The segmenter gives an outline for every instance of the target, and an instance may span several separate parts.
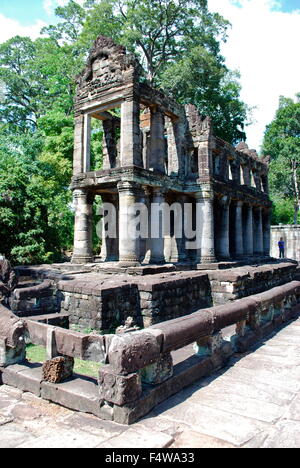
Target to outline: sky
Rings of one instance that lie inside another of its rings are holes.
[[[300,34],[300,0],[208,0],[210,10],[219,13],[231,23],[227,41],[222,47],[222,53],[226,60],[226,64],[230,69],[239,71],[241,75],[240,82],[242,86],[241,97],[252,109],[252,124],[246,128],[248,145],[252,148],[260,149],[265,128],[273,119],[278,105],[280,95],[293,98],[300,90],[300,63],[299,56]],[[66,4],[68,0],[0,0],[0,43],[18,34],[29,36],[34,39],[39,36],[41,28],[55,21],[54,11],[55,7]],[[81,4],[85,0],[76,0]]]

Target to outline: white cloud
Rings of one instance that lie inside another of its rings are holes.
[[[9,18],[5,17],[4,15],[0,14],[0,43],[4,42],[12,37],[16,36],[16,35],[32,37],[30,38],[35,39],[40,35],[40,31],[42,27],[46,26],[46,23],[40,20],[36,20],[33,24],[29,26],[25,26],[16,20]]]
[[[253,117],[257,122],[247,128],[248,142],[250,146],[259,148],[261,144],[265,127],[273,118],[278,105],[279,95],[293,97],[300,89],[300,64],[298,51],[300,40],[300,10],[288,13],[280,11],[280,1],[266,0],[242,0],[238,1],[228,0],[209,0],[210,10],[218,12],[232,23],[227,43],[222,47],[222,52],[226,59],[227,66],[232,69],[237,69],[241,72],[242,99],[251,106],[257,106],[253,113]]]
[[[55,10],[58,6],[62,7],[66,5],[69,1],[70,0],[43,0],[43,7],[47,14],[50,16],[54,14]],[[76,2],[82,6],[85,1],[86,0],[75,0]]]

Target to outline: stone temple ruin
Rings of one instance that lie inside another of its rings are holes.
[[[115,45],[110,39],[99,37],[92,50],[85,70],[79,78],[75,104],[75,131],[74,176],[72,181],[76,210],[74,251],[72,261],[79,264],[93,262],[92,241],[92,207],[95,196],[100,195],[104,203],[108,202],[115,207],[117,230],[115,237],[105,236],[100,258],[104,262],[118,262],[122,266],[134,266],[144,263],[160,264],[165,263],[183,263],[206,264],[221,260],[257,255],[269,255],[270,245],[270,213],[271,205],[268,195],[268,164],[243,143],[234,148],[214,135],[211,119],[201,117],[193,104],[182,107],[141,79],[141,68],[133,55],[126,53],[125,48]],[[171,230],[166,237],[158,233],[141,239],[131,239],[126,230],[137,213],[129,207],[139,203],[148,207],[152,204],[177,204],[182,207],[188,203],[191,207],[190,211],[181,210],[182,219],[170,219]],[[92,170],[90,150],[91,126],[92,119],[99,119],[103,122],[104,138],[103,171]],[[174,225],[193,225],[196,211],[202,216],[201,236],[196,249],[186,249],[184,232],[175,233]],[[121,108],[120,117],[116,117],[110,110]]]
[[[121,423],[130,424],[145,415],[160,402],[192,383],[222,367],[233,353],[244,352],[300,313],[300,271],[297,262],[270,258],[270,221],[271,203],[268,196],[268,161],[261,159],[242,142],[235,148],[214,135],[211,119],[200,116],[193,105],[182,107],[146,82],[135,57],[106,37],[99,37],[90,53],[86,68],[79,77],[75,105],[75,129],[74,172],[71,187],[74,193],[75,223],[74,251],[71,263],[11,268],[5,258],[0,265],[0,383],[11,385],[67,407]],[[91,135],[97,128],[92,123],[98,120],[103,124],[103,169],[96,168],[91,153]],[[102,247],[100,255],[93,256],[92,235],[96,226],[93,205],[99,195],[102,200]],[[74,358],[99,363],[99,379],[87,378],[73,372]],[[29,363],[26,359],[26,342],[42,346],[48,351],[45,363]],[[128,226],[135,226],[134,235]]]

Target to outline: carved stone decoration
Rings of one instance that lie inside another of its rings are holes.
[[[121,81],[121,73],[131,68],[136,68],[139,73],[142,70],[138,62],[133,54],[126,53],[126,48],[121,45],[115,44],[112,39],[104,36],[99,36],[94,43],[94,44],[90,51],[85,69],[81,74],[77,76],[77,84],[81,87],[85,86],[95,78],[94,73],[94,63],[99,60],[102,75],[108,72],[112,80],[116,80],[116,74]],[[98,85],[100,82],[98,79]]]

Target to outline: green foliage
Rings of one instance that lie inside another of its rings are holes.
[[[263,146],[264,154],[268,154],[271,156],[270,173],[270,190],[275,203],[275,213],[277,222],[286,222],[285,219],[289,219],[292,222],[290,215],[290,206],[293,205],[293,221],[296,225],[298,221],[298,216],[300,208],[300,190],[299,186],[300,176],[300,94],[298,94],[295,103],[291,98],[280,97],[279,106],[274,119],[266,128]],[[283,206],[286,206],[286,214],[284,211]]]
[[[75,89],[75,77],[84,67],[88,49],[99,34],[107,35],[137,54],[143,65],[149,81],[165,90],[183,104],[192,102],[198,106],[200,113],[212,116],[217,134],[232,143],[244,138],[243,127],[247,112],[245,104],[240,101],[239,77],[228,70],[220,53],[220,41],[225,40],[228,22],[218,14],[209,12],[206,0],[140,0],[87,0],[83,7],[72,0],[66,5],[55,9],[59,22],[42,30],[43,36],[34,41],[27,37],[17,36],[0,45],[0,169],[2,176],[0,182],[0,225],[1,251],[11,258],[14,263],[28,263],[49,262],[60,259],[63,251],[72,247],[73,217],[69,187],[72,173],[73,138],[73,104]],[[99,122],[95,122],[92,128],[91,151],[92,167],[99,170],[102,166],[102,151],[103,129]],[[99,240],[94,232],[95,253],[99,251]]]
[[[282,224],[293,224],[294,220],[294,204],[292,199],[286,198],[279,198],[275,197],[273,201],[274,205],[274,206],[271,223],[275,225]]]
[[[61,255],[61,249],[68,249],[72,244],[72,213],[70,209],[70,199],[71,195],[67,189],[71,174],[71,162],[59,154],[52,152],[50,155],[43,151],[43,147],[47,148],[43,133],[39,132],[32,132],[25,135],[6,135],[2,132],[0,142],[0,172],[6,176],[0,178],[0,227],[1,251],[15,263],[27,264],[31,263],[48,262],[59,259]]]
[[[99,34],[108,35],[136,54],[144,67],[149,81],[169,92],[169,94],[183,104],[190,103],[196,104],[200,112],[213,118],[216,134],[233,144],[245,138],[244,125],[249,108],[240,100],[240,87],[237,81],[239,77],[228,70],[220,53],[220,41],[226,39],[226,33],[229,23],[219,15],[208,11],[206,0],[184,0],[177,2],[170,0],[145,0],[137,2],[133,0],[104,0],[87,2],[88,11],[79,40],[82,46],[88,47]]]

